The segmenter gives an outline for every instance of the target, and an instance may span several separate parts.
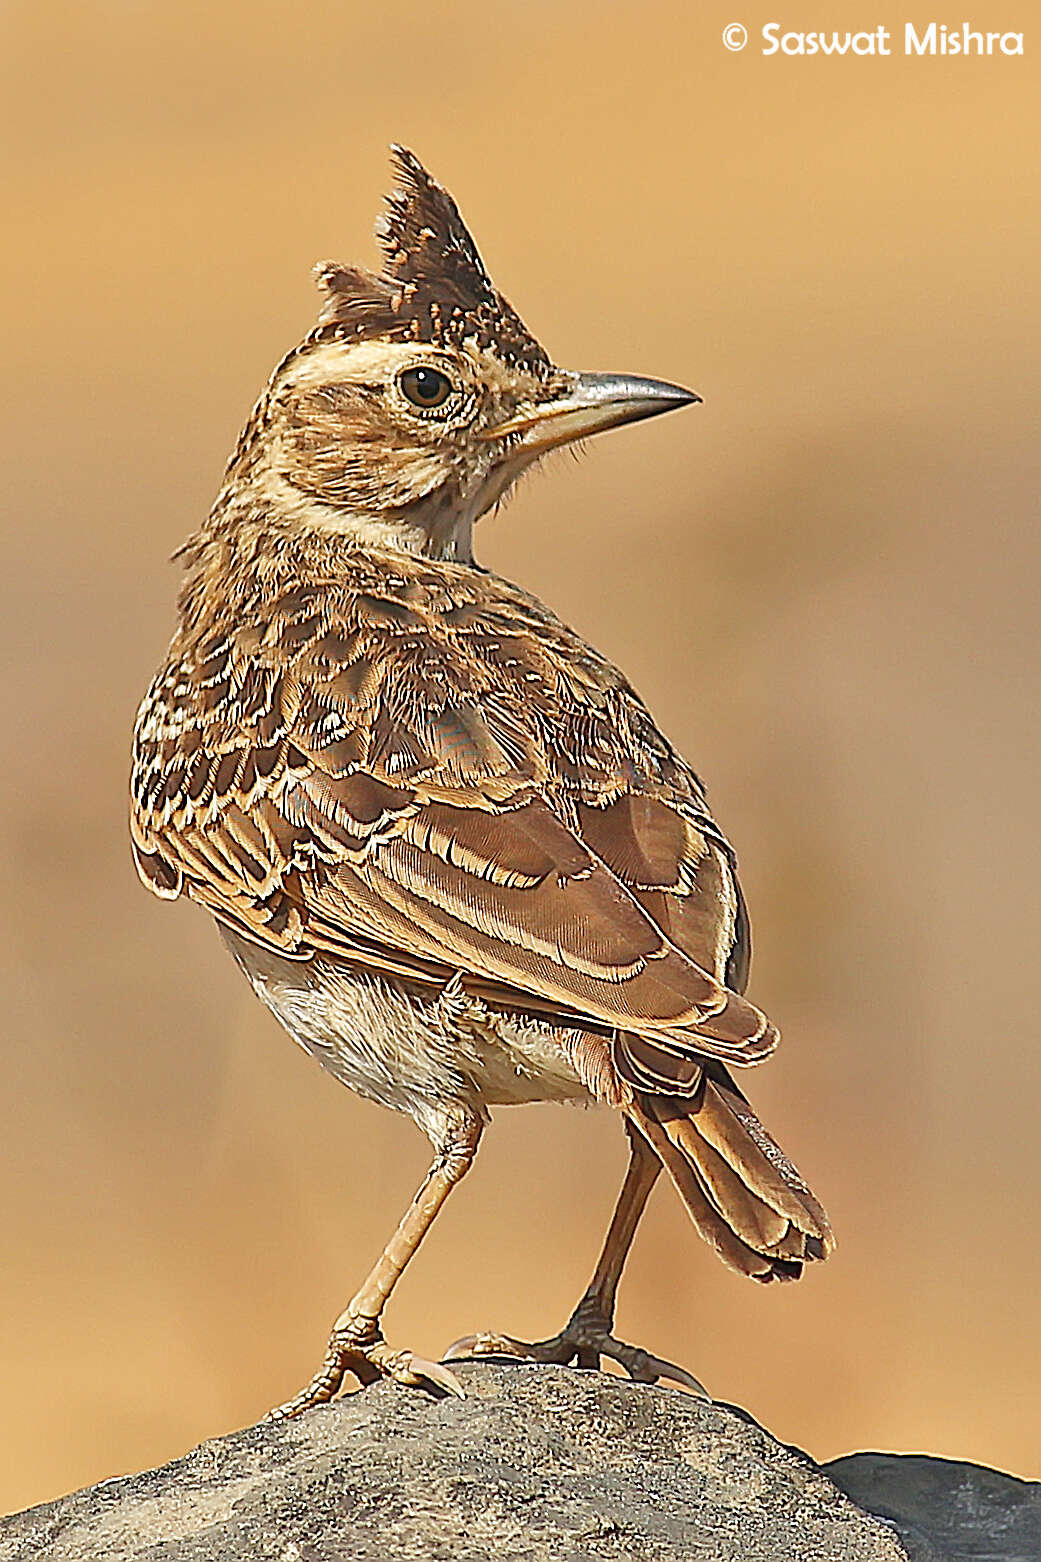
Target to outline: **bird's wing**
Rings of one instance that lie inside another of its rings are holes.
[[[288,592],[259,622],[234,623],[199,640],[181,639],[142,705],[135,740],[133,826],[135,853],[144,880],[160,895],[187,893],[248,937],[300,958],[320,951],[434,986],[458,973],[474,993],[527,1012],[572,1016],[606,1032],[632,1035],[632,1082],[660,1089],[682,1085],[696,1056],[710,1054],[738,1064],[757,1062],[777,1043],[774,1028],[739,992],[747,931],[729,847],[712,822],[694,774],[679,761],[619,674],[528,597],[486,587],[470,601],[388,591],[384,596],[313,586]]]

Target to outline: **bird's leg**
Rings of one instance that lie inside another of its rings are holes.
[[[607,1332],[613,1324],[618,1286],[640,1220],[661,1170],[661,1163],[642,1137],[626,1122],[625,1126],[630,1142],[630,1161],[598,1263],[586,1292],[578,1304],[567,1327],[581,1319],[594,1320]],[[580,1359],[578,1365],[596,1365],[596,1361],[586,1362]]]
[[[323,1363],[300,1394],[269,1412],[269,1419],[287,1419],[334,1397],[347,1373],[352,1372],[364,1386],[384,1376],[410,1386],[431,1387],[463,1397],[457,1377],[442,1364],[428,1361],[409,1351],[394,1351],[384,1340],[380,1326],[381,1313],[394,1287],[450,1193],[469,1168],[476,1152],[483,1125],[475,1115],[462,1112],[448,1120],[435,1160],[390,1241],[358,1291],[334,1323]]]
[[[611,1332],[618,1284],[641,1216],[661,1170],[661,1162],[639,1132],[626,1120],[631,1152],[626,1175],[593,1278],[561,1333],[547,1340],[529,1343],[486,1331],[457,1341],[447,1353],[446,1360],[492,1355],[506,1355],[561,1364],[575,1363],[581,1368],[597,1368],[602,1356],[618,1361],[634,1380],[652,1383],[666,1377],[708,1397],[701,1383],[682,1368],[614,1338]]]

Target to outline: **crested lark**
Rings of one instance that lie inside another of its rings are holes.
[[[611,1335],[616,1288],[639,1218],[663,1165],[700,1232],[732,1268],[759,1280],[792,1279],[833,1245],[826,1217],[795,1168],[759,1123],[728,1071],[766,1058],[779,1039],[768,1019],[745,998],[750,936],[731,847],[710,814],[699,778],[662,735],[623,675],[531,595],[474,563],[473,526],[548,449],[698,400],[663,381],[558,370],[490,280],[454,202],[407,150],[394,149],[400,182],[382,224],[383,273],[326,263],[317,270],[323,303],[318,326],[280,362],[241,434],[210,517],[178,553],[186,572],[174,641],[137,714],[132,773],[132,847],[143,882],[164,899],[187,895],[210,911],[240,968],[291,1036],[347,1086],[413,1118],[435,1147],[432,1168],[378,1262],[334,1325],[325,1360],[308,1387],[276,1413],[292,1414],[334,1395],[348,1370],[364,1384],[381,1376],[460,1391],[450,1368],[389,1347],[379,1327],[385,1301],[452,1188],[469,1168],[492,1106],[535,1101],[599,1101],[620,1110],[631,1143],[631,1162],[594,1279],[562,1333],[532,1346],[497,1335],[469,1336],[455,1354],[503,1351],[588,1366],[613,1357],[638,1379],[697,1380]]]

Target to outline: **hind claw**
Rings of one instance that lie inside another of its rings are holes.
[[[462,1399],[467,1397],[458,1377],[442,1362],[434,1362],[409,1353],[411,1370],[415,1377],[416,1386],[431,1384],[443,1390],[446,1394]]]

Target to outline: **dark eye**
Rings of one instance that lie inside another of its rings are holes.
[[[405,370],[399,377],[399,385],[406,398],[414,405],[422,409],[433,409],[445,403],[453,391],[453,384],[446,375],[433,368],[425,366]]]

